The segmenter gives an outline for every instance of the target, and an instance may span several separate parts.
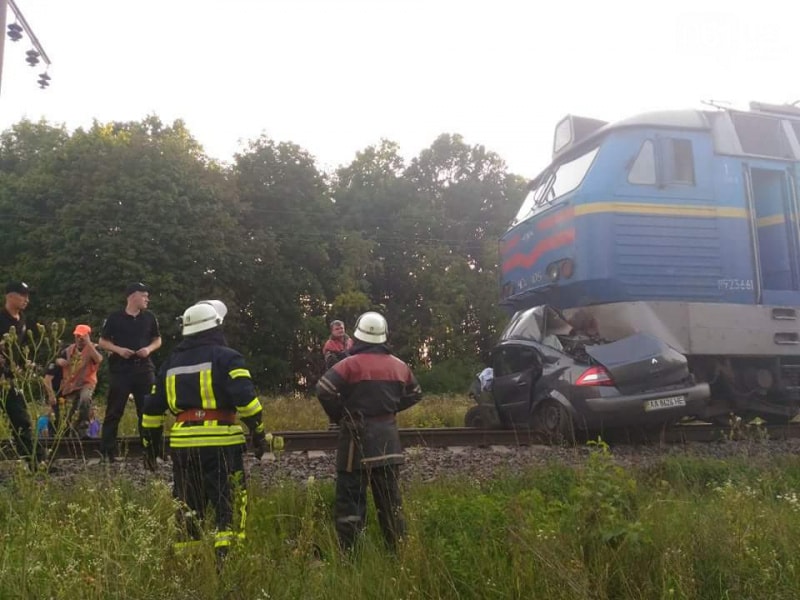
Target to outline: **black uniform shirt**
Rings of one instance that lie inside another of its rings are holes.
[[[52,377],[51,385],[54,392],[57,394],[60,390],[61,385],[63,377],[63,372],[62,368],[54,362],[48,364],[47,368],[45,371],[45,375],[48,375]]]
[[[123,309],[110,314],[102,328],[101,337],[111,341],[118,346],[136,351],[148,345],[160,335],[158,322],[154,314],[148,311],[142,311],[136,316],[130,315]],[[111,372],[137,372],[154,370],[154,365],[150,357],[144,359],[134,356],[127,360],[115,353],[111,353],[109,360],[109,367]]]
[[[16,328],[17,340],[17,344],[21,346],[26,342],[26,331],[27,329],[23,314],[20,314],[20,319],[15,319],[4,307],[0,312],[0,345],[2,345],[2,336],[9,332],[12,327]],[[3,359],[0,363],[2,363],[2,374],[9,375],[11,371],[6,354],[9,350],[3,346],[0,350],[0,355]],[[15,356],[15,360],[20,360],[21,356]]]

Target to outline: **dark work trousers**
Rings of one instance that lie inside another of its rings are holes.
[[[111,373],[106,413],[101,430],[101,451],[105,457],[112,459],[116,456],[118,427],[125,410],[129,394],[133,394],[136,408],[139,436],[142,437],[142,417],[144,398],[150,392],[155,379],[154,371],[144,371],[142,372],[127,372]],[[163,456],[163,448],[157,448],[157,456]]]
[[[33,440],[31,421],[23,394],[17,390],[12,385],[7,392],[0,392],[4,410],[7,414],[10,422],[12,435],[18,456],[28,460],[36,459],[32,466],[45,459],[44,448]]]
[[[405,533],[405,525],[402,513],[402,502],[399,487],[399,465],[380,466],[351,472],[337,471],[335,511],[335,524],[340,546],[345,550],[351,549],[365,526],[367,506],[367,487],[371,488],[377,512],[378,521],[387,547],[394,552],[400,539]]]
[[[53,406],[53,424],[55,431],[61,431],[64,426],[66,415],[66,400],[62,404],[60,395],[56,402]]]
[[[69,407],[66,417],[66,424],[76,436],[83,439],[88,437],[89,415],[94,390],[94,386],[86,386],[81,389],[66,395],[65,398]],[[77,422],[73,423],[76,414],[77,412]]]
[[[244,539],[247,510],[246,482],[243,461],[244,445],[239,444],[231,446],[218,446],[194,448],[172,448],[172,457],[174,482],[173,495],[183,505],[177,514],[178,522],[190,540],[199,540],[202,535],[202,525],[208,505],[213,508],[216,520],[215,549],[218,555],[224,555],[235,539]],[[176,544],[182,546],[186,542]]]

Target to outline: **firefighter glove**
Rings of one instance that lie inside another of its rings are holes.
[[[252,437],[252,441],[253,451],[256,458],[257,458],[259,461],[268,450],[269,445],[265,436],[263,432],[259,433],[254,433]]]
[[[142,442],[144,449],[144,465],[146,469],[155,472],[157,469],[157,459],[162,443],[163,430],[159,429],[154,429],[145,432],[142,438]]]

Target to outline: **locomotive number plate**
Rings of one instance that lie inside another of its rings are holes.
[[[644,408],[645,412],[682,406],[686,406],[686,396],[673,396],[669,397],[648,400],[644,402]]]

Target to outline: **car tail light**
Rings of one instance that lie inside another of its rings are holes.
[[[614,383],[610,375],[606,369],[600,366],[595,366],[590,368],[580,375],[577,380],[575,385],[582,386],[613,386]]]

